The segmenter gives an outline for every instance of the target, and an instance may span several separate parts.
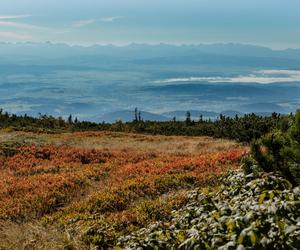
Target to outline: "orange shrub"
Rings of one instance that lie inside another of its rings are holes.
[[[181,188],[189,188],[196,185],[202,185],[212,181],[214,177],[219,175],[228,169],[235,167],[242,156],[247,153],[247,149],[243,148],[228,149],[217,153],[207,153],[200,155],[190,155],[186,154],[178,155],[163,153],[142,152],[134,150],[107,150],[85,149],[66,146],[28,146],[18,148],[16,154],[1,161],[3,165],[0,174],[0,219],[24,220],[38,217],[51,213],[75,200],[80,200],[83,195],[90,194],[89,198],[75,206],[71,206],[70,210],[76,209],[82,212],[92,213],[96,212],[107,213],[118,213],[127,209],[135,202],[146,197],[153,199],[164,193]]]

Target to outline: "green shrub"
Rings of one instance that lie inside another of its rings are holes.
[[[14,142],[15,141],[11,142],[4,142],[0,143],[0,155],[2,155],[6,157],[11,157],[17,153],[18,153],[18,148],[22,146],[22,144],[18,142]]]
[[[297,111],[295,118],[291,126],[287,129],[284,125],[285,131],[276,130],[263,136],[258,140],[252,143],[251,149],[251,153],[253,158],[261,169],[266,172],[279,172],[286,178],[294,185],[298,184],[300,180],[300,111]],[[246,172],[249,171],[249,166],[247,166]]]
[[[283,178],[273,173],[262,173],[257,177],[246,175],[240,172],[233,172],[223,179],[223,185],[219,193],[203,194],[200,189],[190,193],[188,203],[183,208],[173,212],[171,220],[167,222],[157,221],[156,223],[141,229],[129,235],[118,238],[118,245],[127,249],[183,249],[187,250],[204,249],[298,249],[300,242],[299,206],[300,198],[300,191],[299,187],[293,188],[290,182]]]
[[[261,172],[263,171],[261,167],[259,166],[258,165],[256,161],[251,156],[247,155],[242,159],[241,166],[242,169],[246,175],[253,174],[256,176]]]

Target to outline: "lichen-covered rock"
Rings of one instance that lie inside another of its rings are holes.
[[[189,201],[187,205],[178,211],[173,211],[173,218],[170,222],[166,223],[159,222],[125,237],[118,238],[118,245],[127,249],[240,249],[299,249],[300,243],[300,187],[293,188],[291,184],[283,178],[274,174],[262,174],[258,176],[249,175],[245,176],[241,171],[236,171],[230,173],[223,181],[223,185],[219,193],[206,195],[197,190],[189,193]]]

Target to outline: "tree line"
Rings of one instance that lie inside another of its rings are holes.
[[[98,123],[86,121],[79,121],[76,117],[74,120],[71,114],[66,120],[65,118],[39,114],[38,118],[25,115],[20,115],[10,114],[0,109],[0,128],[9,128],[15,130],[19,130],[37,132],[55,133],[69,131],[109,131],[133,133],[141,133],[155,135],[165,135],[169,136],[173,135],[194,136],[210,136],[218,138],[226,138],[248,143],[281,126],[287,126],[288,121],[294,119],[294,114],[282,115],[275,113],[269,116],[261,116],[253,113],[242,116],[228,117],[221,114],[217,120],[206,120],[201,117],[197,120],[193,120],[189,112],[187,112],[185,121],[177,121],[176,118],[169,121],[147,121],[142,119],[141,114],[136,108],[132,122],[117,121],[113,123]]]

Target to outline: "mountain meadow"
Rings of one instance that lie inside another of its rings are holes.
[[[300,242],[299,206],[300,202],[299,174],[300,170],[300,113],[286,115],[258,116],[254,114],[232,118],[221,115],[216,121],[192,120],[188,113],[185,121],[156,122],[137,119],[127,123],[117,122],[113,124],[73,121],[72,116],[67,120],[46,116],[34,117],[10,115],[1,110],[0,153],[0,249],[297,249]]]
[[[300,1],[248,0],[149,0],[1,0],[0,5],[0,250],[300,250]]]

